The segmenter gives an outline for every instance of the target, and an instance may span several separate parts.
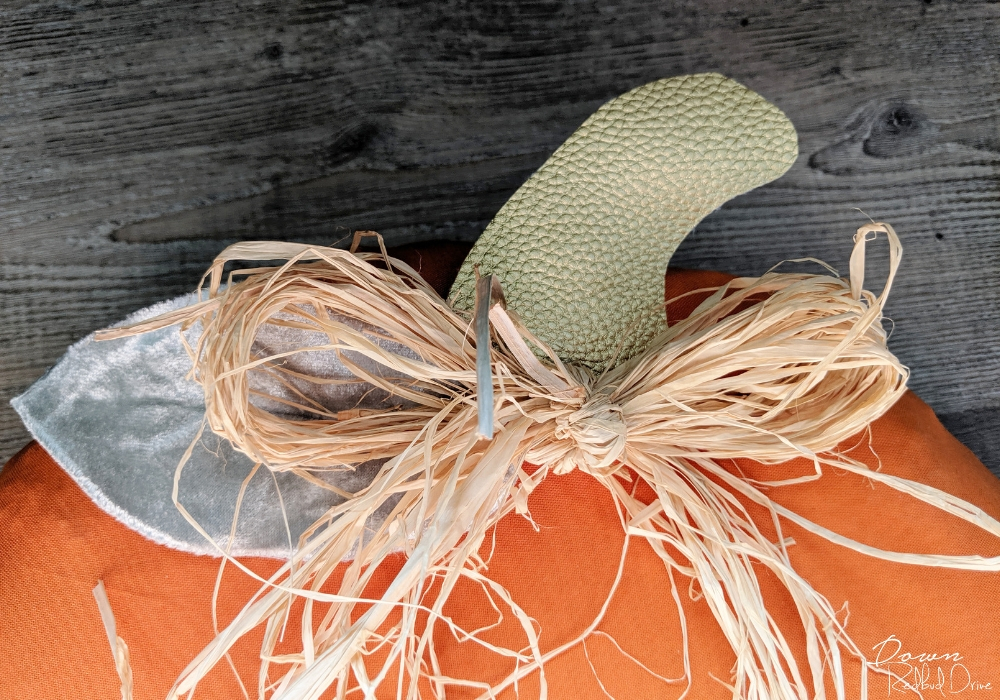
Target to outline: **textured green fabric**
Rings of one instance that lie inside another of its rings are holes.
[[[466,259],[450,293],[456,308],[472,309],[475,297],[474,266],[500,277],[508,304],[534,333],[551,345],[561,359],[600,370],[618,353],[619,362],[642,351],[653,336],[663,328],[663,276],[670,257],[686,235],[700,220],[731,198],[778,178],[792,165],[798,154],[795,128],[778,108],[739,84],[717,74],[698,74],[661,80],[639,87],[605,104],[587,120],[510,199],[491,222]]]

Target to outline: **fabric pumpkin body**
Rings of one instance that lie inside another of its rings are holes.
[[[163,697],[184,666],[212,637],[212,596],[220,561],[175,551],[143,539],[97,508],[36,443],[12,459],[0,474],[0,570],[4,577],[0,639],[6,673],[0,679],[0,697],[99,698],[118,696],[118,681],[91,591],[96,579],[105,581],[121,635],[130,645],[137,699]],[[1000,640],[995,633],[1000,621],[1000,576],[891,563],[859,555],[784,522],[792,563],[834,606],[850,613],[847,631],[870,659],[899,678],[869,673],[869,693],[917,697],[906,687],[916,684],[925,695],[940,690],[990,698],[1000,685]],[[547,478],[530,497],[531,521],[511,513],[480,552],[490,562],[489,573],[539,622],[542,651],[561,646],[592,624],[613,585],[625,538],[608,491],[582,472]],[[685,691],[682,627],[664,565],[643,540],[630,542],[623,576],[598,631],[545,666],[551,698],[677,698]],[[836,532],[884,549],[929,553],[999,555],[1000,545],[990,535],[909,497],[856,476],[831,470],[815,482],[772,489],[770,496],[779,503]],[[909,392],[890,412],[840,448],[874,468],[947,491],[1000,518],[1000,482],[941,426],[929,408]],[[690,647],[690,698],[731,698],[727,682],[735,656],[691,581],[674,574]],[[443,633],[435,640],[443,672],[454,677],[496,682],[513,670],[503,659]],[[772,613],[800,660],[800,668],[807,668],[798,615],[783,589],[760,568],[760,581]],[[454,592],[445,611],[466,628],[491,624],[497,617],[479,590],[467,587]],[[219,626],[224,626],[257,589],[258,583],[228,567],[222,579],[218,604]],[[424,276],[445,289],[461,256],[416,247],[403,254],[419,258]],[[666,298],[726,282],[728,276],[708,272],[670,271],[666,279]],[[259,637],[252,635],[239,644],[232,658],[251,696],[256,695]],[[221,663],[197,689],[196,698],[242,697],[232,671]],[[812,466],[795,462],[769,466],[743,461],[730,466],[748,478],[766,480],[804,473]],[[516,649],[523,633],[510,620],[485,634],[488,640]],[[860,697],[862,663],[851,658],[845,669],[848,697]],[[277,568],[278,562],[258,558],[244,563],[265,578]],[[699,298],[692,297],[671,306],[671,320],[688,314]],[[285,631],[285,651],[298,651],[295,615]],[[402,556],[381,571],[370,594],[389,582]],[[520,697],[537,696],[537,675],[519,684]],[[393,697],[395,683],[386,682],[379,697]],[[476,697],[457,688],[449,697]],[[750,507],[763,529],[768,520]]]

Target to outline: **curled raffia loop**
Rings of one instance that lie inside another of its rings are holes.
[[[816,474],[787,480],[779,470],[771,484],[816,478],[822,464],[870,475],[1000,536],[1000,524],[968,504],[919,484],[871,471],[832,450],[883,414],[904,391],[908,372],[887,348],[881,313],[902,254],[894,229],[880,223],[859,230],[851,260],[851,278],[770,272],[713,289],[687,318],[668,327],[641,353],[595,377],[587,369],[565,365],[502,304],[489,304],[489,373],[493,406],[487,405],[486,426],[492,417],[493,439],[481,439],[474,320],[452,309],[404,263],[382,256],[287,243],[243,243],[228,248],[210,268],[209,297],[198,304],[128,329],[104,331],[105,339],[175,324],[203,324],[198,344],[191,348],[193,376],[205,389],[206,423],[243,452],[274,470],[290,470],[325,485],[311,473],[318,470],[349,469],[373,458],[386,460],[371,484],[346,498],[303,535],[294,556],[225,630],[187,667],[169,697],[191,691],[245,633],[266,622],[260,695],[273,662],[286,666],[278,686],[280,698],[320,698],[332,686],[341,698],[352,681],[371,692],[391,668],[405,669],[399,697],[417,698],[425,680],[440,698],[458,679],[441,680],[433,650],[435,630],[447,625],[453,633],[515,660],[517,671],[487,690],[469,682],[488,698],[537,671],[545,695],[545,662],[572,645],[542,654],[534,621],[485,575],[479,554],[488,532],[508,512],[527,513],[529,494],[545,476],[580,468],[605,485],[622,513],[626,533],[646,539],[666,566],[714,585],[701,587],[711,609],[739,659],[731,680],[735,698],[825,698],[824,674],[831,673],[837,698],[844,698],[841,647],[863,658],[839,622],[835,609],[792,568],[781,534],[778,542],[768,540],[742,505],[747,500],[851,549],[893,561],[1000,571],[1000,560],[884,552],[821,528],[775,503],[760,489],[721,466],[738,456],[774,464],[802,456],[814,462]],[[523,630],[525,641],[519,650],[494,647],[473,633],[457,631],[442,611],[456,580],[466,578],[502,598]],[[754,566],[766,566],[788,590],[802,618],[809,654],[812,688],[765,607]],[[333,605],[320,624],[304,612],[304,652],[279,657],[274,650],[295,595]],[[889,237],[891,271],[881,296],[863,290],[864,245],[876,231]],[[373,571],[394,552],[406,552],[406,562],[377,601],[365,598]],[[288,260],[283,266],[239,271],[221,285],[224,265],[231,260]],[[296,362],[318,355],[337,359],[332,374],[312,374]],[[640,478],[655,497],[644,503],[626,483]],[[331,596],[322,596],[339,563],[349,561]],[[319,397],[328,389],[355,405],[333,407]],[[374,648],[389,649],[379,667],[364,671]],[[298,339],[286,347],[263,342],[270,332]],[[440,593],[432,603],[423,598],[431,579],[441,581]]]

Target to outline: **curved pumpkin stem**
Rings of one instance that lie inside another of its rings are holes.
[[[562,360],[599,370],[638,354],[665,325],[663,309],[663,276],[669,259],[686,235],[707,215],[732,198],[778,178],[789,169],[799,155],[795,127],[779,109],[745,87],[718,74],[697,74],[656,81],[635,89],[603,105],[533,174],[496,215],[468,256],[452,288],[450,298],[455,307],[471,311],[475,301],[475,266],[484,274],[495,274],[502,280],[507,302],[533,333],[555,350]]]

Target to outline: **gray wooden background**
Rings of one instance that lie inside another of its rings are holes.
[[[854,208],[896,225],[905,245],[904,265],[889,308],[895,326],[890,345],[913,370],[912,385],[951,430],[995,470],[1000,469],[1000,60],[1000,6],[977,2],[834,2],[514,1],[355,3],[314,1],[152,0],[133,2],[6,0],[0,7],[0,461],[29,439],[7,402],[53,364],[71,342],[139,307],[191,289],[213,255],[234,239],[263,238],[332,242],[356,228],[377,229],[393,243],[427,239],[472,240],[520,183],[602,102],[646,81],[684,73],[718,70],[768,97],[785,111],[799,129],[801,157],[784,179],[723,206],[691,234],[672,264],[757,275],[786,257],[817,256],[845,270],[852,232],[867,219]],[[874,255],[869,269],[884,265],[885,255]]]

